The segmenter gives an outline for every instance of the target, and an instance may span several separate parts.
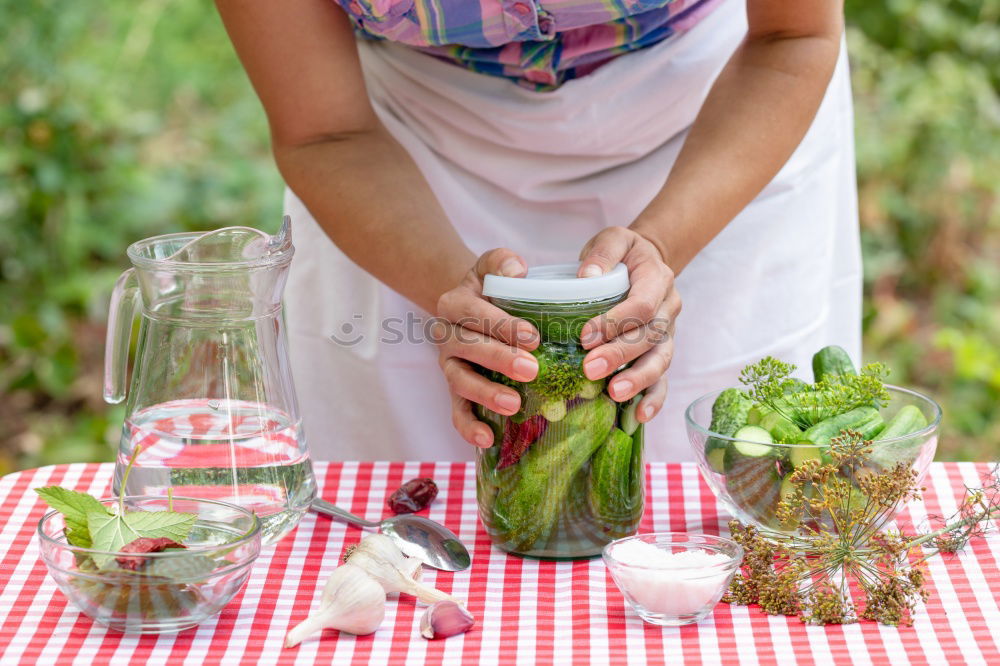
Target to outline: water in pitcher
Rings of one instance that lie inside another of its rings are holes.
[[[282,412],[263,404],[236,400],[178,400],[147,407],[131,414],[124,422],[115,482],[116,493],[120,490],[121,477],[135,448],[142,447],[128,476],[125,492],[130,495],[163,495],[171,488],[175,495],[216,499],[235,503],[255,511],[262,524],[264,543],[273,543],[295,526],[308,508],[314,494],[314,478],[301,424]]]

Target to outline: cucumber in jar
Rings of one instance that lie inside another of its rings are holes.
[[[508,547],[518,551],[528,551],[543,546],[559,516],[560,510],[572,480],[606,439],[614,426],[617,405],[606,396],[601,395],[593,400],[583,402],[571,407],[558,427],[550,427],[545,432],[510,470],[517,470],[516,477],[511,483],[501,483],[493,505],[493,524]]]
[[[596,452],[590,462],[589,481],[587,499],[592,515],[598,520],[610,538],[617,538],[628,535],[633,530],[641,512],[641,501],[635,500],[642,495],[635,492],[634,448],[633,438],[617,427],[613,429],[603,444]]]

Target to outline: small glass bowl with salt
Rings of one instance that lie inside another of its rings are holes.
[[[743,557],[743,547],[731,540],[713,535],[663,532],[643,534],[617,540],[606,545],[603,550],[603,559],[618,587],[631,606],[645,622],[665,626],[677,626],[697,622],[710,614],[726,590]]]

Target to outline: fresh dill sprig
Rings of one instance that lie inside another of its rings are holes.
[[[884,379],[888,374],[888,370],[882,362],[863,365],[858,374],[828,375],[815,384],[814,391],[803,391],[787,396],[786,400],[799,425],[806,428],[827,418],[863,406],[881,407],[888,403],[890,396],[884,385]]]
[[[789,420],[803,430],[829,417],[866,405],[881,407],[889,401],[889,395],[883,380],[888,374],[888,368],[882,363],[872,363],[864,365],[857,374],[846,374],[827,376],[806,390],[799,390],[797,381],[790,376],[797,366],[768,356],[742,370],[740,380],[746,386],[751,397],[758,403],[763,403]]]
[[[867,468],[872,443],[856,432],[847,431],[831,443],[829,464],[818,460],[807,461],[789,476],[794,489],[779,504],[776,516],[783,525],[799,525],[795,534],[763,530],[734,521],[729,523],[733,538],[745,548],[744,560],[724,600],[741,604],[758,603],[767,614],[798,615],[802,621],[815,624],[841,624],[867,619],[890,625],[911,624],[914,609],[929,596],[924,584],[923,562],[934,554],[956,552],[972,539],[983,535],[1000,513],[1000,473],[996,467],[979,488],[969,488],[958,512],[944,527],[928,533],[911,535],[885,529],[899,504],[918,498],[922,489],[916,485],[916,473],[905,464],[877,472]]]
[[[796,369],[795,365],[781,361],[768,355],[756,363],[744,367],[739,378],[741,383],[748,386],[751,398],[757,402],[763,403],[774,408],[774,403],[783,396],[783,388],[786,383],[794,383],[791,379],[791,373]]]

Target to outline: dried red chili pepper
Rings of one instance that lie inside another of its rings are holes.
[[[158,538],[140,537],[127,544],[122,547],[120,552],[127,553],[146,553],[159,552],[169,548],[187,548],[182,544],[178,543],[169,538],[164,537]],[[117,557],[116,561],[120,568],[127,569],[135,571],[143,567],[149,558],[139,556],[135,557]]]
[[[388,501],[389,508],[396,514],[411,513],[422,510],[430,504],[438,493],[438,487],[432,478],[415,478],[405,483],[391,495]]]
[[[518,462],[521,457],[535,441],[539,439],[548,426],[548,422],[542,415],[536,415],[519,424],[510,420],[504,430],[498,462],[496,469],[502,469]]]

